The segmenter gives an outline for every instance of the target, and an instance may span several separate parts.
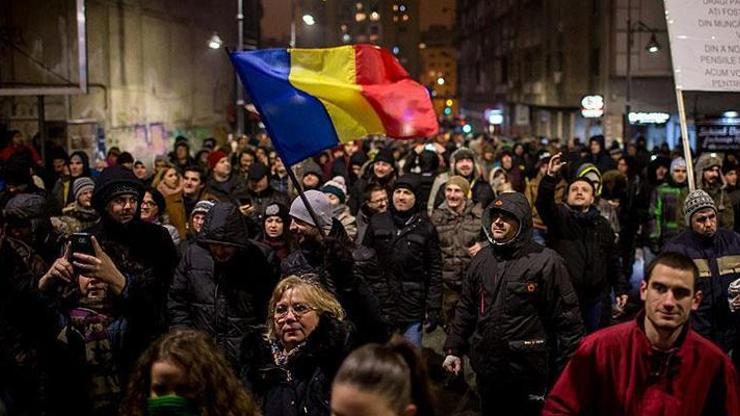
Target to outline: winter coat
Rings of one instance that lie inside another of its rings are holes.
[[[524,386],[532,394],[541,395],[576,348],[584,332],[576,296],[569,279],[568,271],[561,257],[555,252],[532,241],[531,212],[526,198],[520,193],[507,193],[498,197],[483,216],[482,223],[491,245],[482,249],[474,258],[464,278],[462,292],[444,348],[446,353],[458,356],[468,353],[474,371],[481,377],[501,379]],[[488,233],[493,220],[491,212],[493,206],[514,216],[519,222],[519,232],[513,240],[505,244],[497,244]]]
[[[340,221],[346,232],[349,238],[353,241],[355,241],[357,234],[357,222],[355,217],[351,214],[348,206],[344,204],[339,204],[333,208],[333,217]]]
[[[366,247],[356,246],[350,241],[339,220],[333,219],[332,229],[322,246],[301,247],[293,252],[281,262],[281,276],[312,274],[325,288],[334,293],[347,313],[348,318],[358,330],[358,343],[373,342],[384,342],[389,338],[390,322],[387,317],[394,315],[396,308],[394,294],[386,283],[386,276],[374,251]],[[383,287],[384,290],[377,291],[378,287]],[[389,310],[387,305],[392,305]]]
[[[685,199],[688,194],[688,186],[687,182],[681,185],[676,185],[670,180],[656,188],[651,198],[650,205],[650,216],[647,224],[650,241],[654,251],[659,251],[659,248],[683,231],[686,227],[683,210],[683,204]]]
[[[209,211],[198,243],[189,246],[178,266],[168,295],[168,307],[171,327],[184,327],[201,330],[212,336],[219,347],[234,366],[238,368],[239,349],[244,335],[265,322],[268,302],[277,280],[277,265],[269,248],[261,244],[248,240],[246,226],[238,209],[230,204],[217,204]],[[227,263],[216,263],[208,250],[208,242],[234,246],[239,249]]]
[[[237,196],[246,194],[247,190],[245,181],[238,175],[232,172],[231,178],[224,182],[217,182],[212,175],[206,180],[206,186],[200,200],[215,200],[225,202],[231,202],[238,205]]]
[[[125,291],[129,294],[126,304],[136,306],[124,307],[121,313],[127,316],[127,333],[122,345],[122,372],[132,368],[134,363],[145,349],[167,329],[167,291],[171,283],[177,263],[177,251],[168,232],[160,226],[135,219],[126,224],[120,224],[104,216],[101,220],[92,227],[85,231],[94,235],[104,250],[119,270],[127,279]]]
[[[92,226],[96,222],[99,220],[99,214],[92,208],[83,208],[75,202],[62,209],[62,216],[56,217],[51,217],[52,224],[57,233],[64,235],[66,237],[74,233],[77,233]]]
[[[432,186],[431,191],[427,200],[427,214],[429,215],[444,202],[444,192],[448,179],[453,176],[459,175],[455,168],[455,162],[464,152],[472,152],[468,149],[463,148],[455,151],[450,157],[450,168],[448,173],[444,173],[437,175]],[[494,200],[494,194],[490,184],[486,181],[484,176],[480,175],[478,167],[474,162],[472,177],[465,178],[470,182],[470,191],[468,198],[472,199],[475,203],[480,203],[484,209]]]
[[[601,216],[594,206],[587,213],[575,212],[565,204],[556,204],[554,194],[557,179],[547,175],[541,180],[536,203],[537,209],[548,229],[548,245],[563,257],[580,304],[584,307],[601,301],[612,287],[618,295],[629,292],[629,284],[622,272],[620,259],[614,232],[607,220]]]
[[[187,236],[187,222],[188,218],[186,215],[184,197],[181,190],[180,192],[171,193],[165,196],[166,208],[166,212],[168,219],[168,223],[176,229],[180,240],[185,240]]]
[[[400,328],[408,324],[423,321],[426,315],[436,318],[439,314],[441,305],[442,267],[442,256],[437,232],[432,223],[423,215],[416,213],[401,227],[397,226],[390,211],[372,216],[362,244],[375,250],[381,263],[399,288],[397,303],[398,312],[397,323]]]
[[[740,236],[730,229],[718,228],[716,233],[713,237],[706,239],[700,237],[690,229],[684,231],[666,244],[663,248],[663,252],[676,252],[684,254],[694,260],[699,270],[700,276],[697,282],[697,288],[704,294],[698,310],[692,313],[692,328],[702,335],[713,341],[726,351],[734,347],[738,339],[738,328],[740,328],[740,313],[732,313],[729,308],[728,301],[728,287],[731,282],[740,278]]]
[[[581,344],[550,393],[543,412],[545,416],[583,415],[618,416],[655,416],[674,415],[689,416],[712,415],[740,415],[737,377],[728,356],[696,333],[686,325],[675,349],[668,354],[657,351],[650,344],[644,332],[644,314],[640,314],[637,320],[609,327],[588,336]]]
[[[254,222],[258,224],[262,224],[264,220],[262,216],[264,213],[266,207],[276,203],[290,208],[291,202],[290,197],[285,193],[276,190],[269,186],[264,191],[260,192],[254,192],[251,190],[248,191],[248,195],[251,200],[251,203],[254,208],[254,214],[251,216]]]
[[[321,315],[319,324],[296,353],[290,357],[285,366],[276,365],[272,350],[273,344],[263,332],[254,331],[245,337],[242,347],[242,375],[251,391],[260,402],[265,416],[327,416],[331,414],[330,401],[331,383],[342,362],[352,349],[351,338],[352,328],[348,323],[339,321],[327,315]]]
[[[446,202],[434,211],[431,217],[431,221],[437,230],[442,257],[442,278],[445,285],[455,290],[460,290],[462,286],[462,280],[466,270],[472,259],[468,252],[468,248],[479,242],[483,245],[489,244],[482,232],[481,218],[483,214],[483,208],[467,199],[463,212],[458,214],[449,209]]]

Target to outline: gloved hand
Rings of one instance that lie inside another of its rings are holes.
[[[437,318],[433,317],[428,317],[425,322],[425,332],[427,333],[431,333],[439,326]]]
[[[454,355],[447,355],[442,365],[445,370],[456,375],[461,371],[462,367],[462,362],[461,358]]]

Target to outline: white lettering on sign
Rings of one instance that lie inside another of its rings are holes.
[[[701,91],[740,91],[740,0],[664,0],[674,70],[677,89]]]

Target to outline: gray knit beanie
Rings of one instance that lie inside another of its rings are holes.
[[[709,208],[713,209],[716,214],[717,210],[715,204],[711,196],[703,190],[698,189],[689,193],[686,198],[683,206],[686,225],[691,226],[691,217],[697,212],[704,209]]]
[[[95,184],[91,178],[87,177],[78,177],[73,181],[72,188],[73,194],[76,201],[83,191],[87,190],[93,191]]]
[[[324,230],[327,234],[331,231],[332,225],[332,219],[333,209],[327,195],[320,191],[314,190],[305,191],[306,198],[321,222]],[[298,196],[293,201],[289,212],[290,216],[309,224],[316,226],[300,196]]]

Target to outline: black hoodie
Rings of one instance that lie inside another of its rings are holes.
[[[485,378],[505,377],[531,394],[541,395],[576,348],[584,332],[577,301],[564,261],[557,253],[532,241],[532,225],[530,204],[522,194],[513,192],[500,194],[485,212],[482,219],[483,227],[492,244],[482,249],[474,258],[463,281],[463,290],[444,348],[447,353],[459,356],[467,351],[476,374]],[[500,211],[514,217],[519,221],[519,230],[513,239],[503,244],[495,242],[489,234],[494,215]]]

